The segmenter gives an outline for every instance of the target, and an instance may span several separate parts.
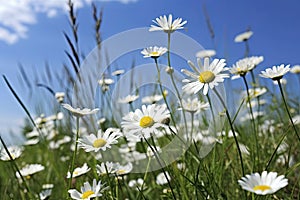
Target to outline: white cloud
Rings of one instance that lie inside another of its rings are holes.
[[[68,9],[67,5],[66,0],[0,0],[0,39],[8,43],[8,44],[12,44],[16,42],[21,38],[27,38],[28,26],[38,23],[37,22],[37,14],[42,13],[46,14],[49,18],[54,17],[60,12],[64,12]],[[82,8],[85,4],[89,4],[92,0],[73,0],[74,6],[76,8]]]
[[[20,38],[26,38],[29,26],[37,23],[37,14],[40,13],[46,14],[50,18],[54,17],[60,12],[66,12],[68,8],[67,3],[68,0],[0,0],[0,39],[10,44],[16,43]],[[74,6],[77,9],[89,4],[93,1],[93,0],[73,0]],[[94,0],[96,2],[119,2],[125,4],[138,1],[139,0]]]

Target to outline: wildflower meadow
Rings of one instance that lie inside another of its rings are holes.
[[[265,57],[248,51],[254,31],[248,30],[237,34],[233,42],[245,47],[244,57],[229,66],[225,58],[218,57],[214,49],[205,49],[194,40],[183,33],[192,28],[184,16],[174,16],[166,12],[156,17],[142,28],[133,29],[116,35],[106,40],[101,39],[101,26],[103,11],[92,3],[91,10],[94,23],[95,48],[90,52],[83,54],[80,48],[78,29],[80,20],[71,0],[67,3],[69,22],[68,32],[64,32],[66,47],[65,55],[69,62],[61,72],[50,69],[46,69],[39,82],[34,83],[34,87],[42,89],[50,96],[36,98],[37,113],[28,110],[28,103],[14,87],[9,77],[3,76],[3,81],[21,109],[27,115],[22,130],[24,143],[9,145],[1,135],[0,176],[0,199],[54,199],[105,199],[109,200],[130,199],[257,199],[300,199],[300,66],[292,66],[288,63],[275,63],[271,66],[264,66],[264,62]],[[114,66],[116,60],[122,61],[126,55],[134,55],[148,64],[137,65],[133,60],[131,66]],[[19,77],[25,87],[33,84],[24,68]],[[297,77],[295,82],[288,81],[290,76]],[[264,70],[257,70],[256,66],[263,66]],[[31,95],[36,95],[33,87]]]

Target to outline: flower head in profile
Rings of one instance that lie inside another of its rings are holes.
[[[72,199],[79,200],[88,200],[92,199],[96,197],[101,197],[102,195],[103,190],[104,190],[108,187],[103,188],[104,184],[100,183],[102,182],[100,180],[97,184],[96,179],[93,179],[93,183],[91,186],[89,182],[85,182],[83,186],[82,188],[81,186],[81,192],[79,192],[75,189],[72,189],[68,190],[68,192],[70,195]]]
[[[146,58],[150,57],[156,59],[161,56],[167,52],[167,48],[163,47],[152,46],[148,47],[142,50],[141,53],[141,54],[145,55],[142,57]]]
[[[125,70],[121,69],[117,70],[111,73],[113,74],[110,75],[115,76],[119,76],[125,73]]]
[[[240,34],[239,34],[235,37],[234,41],[238,43],[241,42],[243,42],[249,40],[249,39],[253,34],[253,32],[251,31],[248,31],[244,32]]]
[[[119,99],[118,102],[124,104],[128,104],[126,103],[130,104],[139,98],[139,95],[127,95],[126,97],[122,98]]]
[[[253,56],[251,57],[247,57],[242,59],[238,61],[229,69],[230,73],[236,75],[231,78],[234,79],[238,78],[242,76],[245,76],[247,73],[248,72],[252,70],[259,64],[264,60],[263,56]]]
[[[92,110],[87,108],[82,109],[78,108],[76,108],[76,109],[71,106],[72,105],[66,104],[62,104],[63,107],[68,110],[76,117],[83,117],[83,116],[97,113],[100,110],[97,108]]]
[[[209,87],[211,89],[212,89],[220,83],[224,81],[224,79],[230,77],[228,76],[230,75],[222,73],[228,68],[224,68],[226,64],[224,59],[214,59],[212,63],[209,63],[209,58],[205,57],[207,58],[204,58],[204,65],[203,67],[201,61],[199,58],[197,59],[199,67],[197,67],[190,61],[188,61],[188,63],[193,70],[194,72],[189,71],[185,69],[180,70],[183,72],[183,73],[191,78],[191,80],[187,79],[184,79],[183,82],[188,83],[182,87],[184,88],[182,88],[186,93],[191,94],[191,93],[195,94],[203,88],[203,95],[207,95]]]
[[[156,184],[161,185],[163,185],[168,183],[168,180],[171,180],[171,178],[168,172],[167,171],[165,175],[162,171],[161,173],[158,174],[156,178]]]
[[[109,128],[104,132],[100,129],[98,131],[97,135],[91,134],[87,136],[83,136],[83,138],[80,138],[78,142],[79,142],[79,147],[83,148],[86,152],[93,152],[91,151],[97,152],[100,150],[105,151],[107,147],[108,148],[111,148],[111,145],[114,144],[118,143],[118,141],[117,139],[122,136],[121,131]]]
[[[254,193],[259,195],[263,195],[272,194],[279,190],[287,185],[288,185],[288,179],[285,178],[284,175],[279,176],[278,177],[276,172],[271,172],[263,171],[261,175],[259,173],[255,173],[250,175],[247,175],[240,180],[238,182],[244,190],[246,190]]]
[[[295,65],[291,68],[290,72],[296,74],[300,74],[300,65]]]
[[[149,31],[163,31],[167,33],[171,33],[177,30],[185,28],[182,26],[184,25],[188,22],[187,21],[183,21],[182,18],[178,18],[173,21],[173,18],[171,14],[169,14],[168,18],[166,15],[162,16],[159,17],[152,21],[157,25],[151,25]]]
[[[146,137],[146,138],[150,136],[152,134],[156,134],[160,131],[158,129],[166,126],[160,122],[169,117],[169,112],[166,107],[165,105],[159,105],[153,104],[147,106],[143,105],[141,110],[137,109],[133,112],[128,113],[127,115],[123,117],[123,122],[122,120],[121,125],[124,130],[125,135],[128,136],[132,135],[137,136],[141,138]]]
[[[77,177],[86,173],[89,171],[90,171],[90,169],[87,164],[88,163],[83,163],[85,164],[81,167],[78,167],[74,169],[73,174],[72,178],[73,176],[73,178],[76,177]],[[69,171],[67,174],[67,178],[71,178],[71,174]]]
[[[261,72],[260,76],[264,78],[269,78],[273,80],[280,80],[284,75],[290,71],[290,65],[286,65],[286,66],[283,64],[279,65],[281,66],[273,66],[272,68],[268,68],[264,71],[261,71]]]
[[[196,57],[199,58],[212,57],[216,55],[216,51],[214,50],[200,50],[202,51],[198,51],[196,54]]]
[[[201,110],[205,110],[209,108],[209,103],[205,102],[200,102],[198,98],[192,98],[194,99],[189,98],[187,99],[182,99],[182,108],[179,108],[179,110],[182,110],[183,109],[188,112],[193,113],[197,113],[201,111]]]
[[[27,165],[20,170],[20,172],[22,176],[27,178],[29,179],[31,175],[32,175],[45,169],[45,167],[43,165],[39,164],[29,164]],[[18,172],[16,172],[16,175],[19,179],[20,177],[20,176]]]
[[[14,161],[15,159],[20,157],[22,153],[24,148],[19,146],[10,146],[6,149],[8,149],[9,153],[11,156]],[[1,149],[0,155],[0,159],[4,161],[6,161],[11,160],[5,149],[3,149],[5,148]]]

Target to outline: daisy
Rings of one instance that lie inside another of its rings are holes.
[[[261,55],[260,57],[256,56],[254,56],[250,57],[244,58],[236,62],[229,70],[231,73],[235,75],[235,76],[232,77],[232,80],[236,79],[242,76],[245,76],[247,72],[248,72],[254,69],[257,65],[263,61],[263,57]]]
[[[79,139],[79,147],[83,148],[86,152],[90,152],[92,151],[97,152],[100,150],[106,151],[106,148],[111,148],[111,145],[114,144],[118,143],[117,139],[122,136],[121,132],[118,130],[114,130],[110,128],[109,128],[103,133],[104,132],[100,129],[99,128],[97,135],[91,134],[87,136],[83,136],[83,138]]]
[[[141,189],[145,190],[146,188],[144,182],[145,181],[141,178],[136,179],[138,180],[130,180],[128,184],[129,187],[131,188],[135,188],[137,190],[141,190]]]
[[[183,109],[188,112],[193,113],[197,113],[203,110],[207,110],[209,107],[209,103],[202,102],[197,99],[199,98],[194,98],[192,99],[188,98],[187,100],[183,99],[182,100],[182,108],[177,109],[180,110],[182,110]]]
[[[133,166],[131,162],[129,162],[129,163],[125,165],[121,165],[117,163],[116,167],[115,165],[116,170],[116,172],[115,170],[116,175],[121,176],[127,174],[131,172],[133,168]]]
[[[178,18],[173,21],[172,19],[172,15],[170,13],[167,19],[167,15],[161,16],[155,20],[152,21],[157,25],[151,25],[149,31],[163,31],[167,33],[171,33],[179,29],[183,29],[184,28],[183,25],[184,25],[188,22],[187,21],[183,21],[182,18]]]
[[[44,200],[50,197],[52,193],[52,189],[46,189],[42,190],[39,194],[40,200]]]
[[[97,163],[96,168],[96,170],[99,175],[110,174],[115,173],[116,169],[116,164],[112,162],[108,162],[108,161],[105,163],[101,163],[99,166]]]
[[[27,178],[28,180],[30,177],[30,176],[45,169],[45,167],[43,165],[39,164],[29,164],[27,165],[20,170],[20,172],[22,176]],[[20,177],[20,176],[18,172],[16,172],[16,175],[19,179]]]
[[[62,104],[63,107],[68,110],[76,117],[83,117],[83,116],[97,113],[100,110],[97,108],[92,110],[87,108],[82,109],[78,108],[76,108],[76,109],[71,106],[72,105],[66,104]]]
[[[212,57],[216,55],[216,51],[214,50],[200,50],[202,51],[198,51],[196,54],[196,57],[199,58]]]
[[[282,85],[286,85],[287,83],[287,79],[283,78],[279,80]],[[274,79],[273,83],[274,85],[278,85],[278,81],[275,81]]]
[[[248,40],[253,34],[253,32],[251,31],[246,31],[246,32],[239,34],[235,37],[234,41],[238,43],[239,42],[243,42]]]
[[[271,78],[273,80],[280,80],[284,75],[290,71],[290,65],[286,65],[286,66],[283,64],[279,65],[281,66],[274,66],[271,68],[267,68],[265,71],[261,71],[261,72],[260,76],[266,78]]]
[[[153,95],[149,96],[146,96],[142,98],[142,103],[146,103],[153,104],[163,99],[163,95]]]
[[[278,177],[276,172],[271,172],[263,171],[261,175],[258,173],[250,174],[252,175],[247,175],[240,180],[238,182],[244,190],[246,190],[254,193],[260,195],[272,194],[279,190],[287,185],[288,185],[288,179],[285,178],[284,175],[279,176]]]
[[[158,129],[166,126],[160,122],[169,117],[169,111],[167,110],[165,105],[159,105],[153,104],[147,106],[143,105],[141,110],[136,108],[135,112],[131,112],[125,116],[123,118],[123,122],[122,120],[121,125],[125,132],[127,136],[132,135],[137,136],[141,138],[146,137],[150,137],[151,134],[155,134],[159,132]]]
[[[112,71],[112,76],[118,76],[125,73],[125,70],[117,70],[113,72]]]
[[[250,98],[251,99],[258,97],[266,93],[267,91],[267,89],[263,87],[259,88],[259,87],[255,88],[251,88],[248,90]],[[244,95],[247,95],[247,93],[245,90]]]
[[[118,102],[123,104],[127,104],[128,103],[129,104],[133,102],[139,98],[139,95],[127,95],[126,97],[122,98],[119,99]]]
[[[290,71],[291,73],[298,74],[300,73],[300,65],[296,65],[292,67]]]
[[[141,54],[145,55],[142,57],[146,58],[150,57],[156,59],[161,56],[167,52],[167,48],[163,47],[152,46],[148,47],[142,50],[141,53]]]
[[[194,72],[189,71],[185,69],[180,70],[188,76],[192,78],[191,80],[185,79],[182,81],[188,84],[184,85],[182,89],[187,93],[193,93],[195,94],[203,88],[203,95],[207,95],[209,87],[211,89],[212,89],[220,83],[224,81],[224,78],[228,78],[230,76],[227,74],[220,73],[228,69],[224,68],[226,64],[224,59],[214,59],[212,63],[209,64],[209,58],[205,57],[207,58],[204,58],[204,65],[203,67],[201,61],[199,58],[197,59],[199,67],[198,69],[191,61],[187,61],[190,66],[194,71]]]
[[[63,92],[56,92],[55,95],[55,97],[58,102],[58,103],[62,103],[64,99],[65,95],[65,93]]]
[[[170,176],[168,172],[166,172],[166,176],[165,175],[162,171],[161,173],[157,175],[156,180],[156,184],[161,185],[167,184],[169,179],[169,181],[171,180]],[[167,176],[167,178],[165,177]]]
[[[89,182],[85,182],[83,186],[82,188],[81,186],[81,193],[76,190],[77,189],[72,189],[68,190],[68,194],[69,192],[72,199],[81,200],[89,200],[93,198],[102,196],[101,192],[106,189],[107,189],[107,187],[103,188],[104,184],[102,184],[100,180],[97,185],[96,179],[93,179],[93,185],[91,186]]]
[[[78,167],[73,170],[73,177],[72,175],[73,179],[75,177],[77,177],[86,173],[89,171],[90,171],[90,169],[87,164],[88,163],[83,163],[85,164],[81,167]],[[67,174],[67,178],[71,178],[71,174],[69,171]]]
[[[10,146],[6,149],[8,149],[9,153],[11,156],[14,161],[15,159],[20,157],[23,151],[23,147],[17,146]],[[6,161],[11,160],[5,149],[3,148],[0,153],[0,159],[4,161]]]

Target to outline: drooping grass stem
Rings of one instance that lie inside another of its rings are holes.
[[[80,117],[76,117],[76,132],[75,145],[75,149],[73,153],[72,161],[70,170],[70,174],[69,189],[72,187],[73,169],[74,170],[75,161],[78,147],[79,131],[79,121]]]
[[[214,88],[213,90],[219,99],[223,106],[225,110],[230,126],[231,129],[234,137],[235,143],[237,147],[239,157],[242,171],[243,176],[245,176],[243,160],[242,155],[238,142],[237,138],[233,125],[231,118],[225,103],[224,101],[216,89]]]
[[[280,80],[280,79],[277,80],[278,84],[278,85],[280,89],[281,94],[285,107],[286,110],[289,117],[289,119],[293,127],[295,133],[300,143],[300,138],[294,123],[290,113],[289,110],[286,100],[284,96],[283,90],[282,87]]]

